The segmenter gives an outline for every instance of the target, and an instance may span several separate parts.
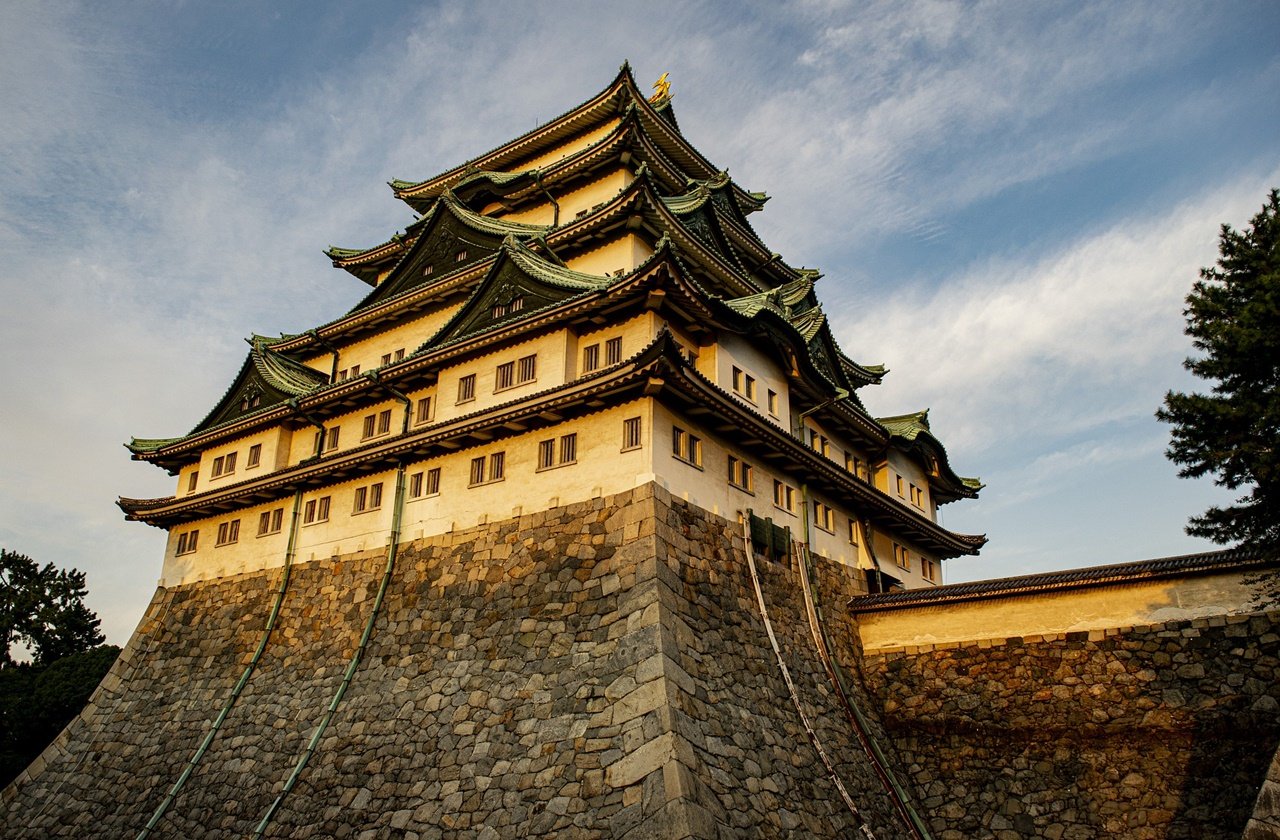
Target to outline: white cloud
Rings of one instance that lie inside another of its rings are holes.
[[[218,118],[187,110],[194,99],[154,72],[158,51],[131,31],[96,25],[97,6],[54,3],[0,5],[0,228],[6,258],[0,351],[13,362],[0,370],[0,385],[19,408],[5,413],[0,539],[9,547],[90,571],[91,599],[117,642],[127,637],[158,573],[160,531],[124,522],[111,504],[115,495],[160,495],[172,491],[171,478],[128,460],[119,444],[130,436],[179,434],[203,416],[241,362],[247,333],[301,330],[334,317],[359,296],[361,285],[325,264],[323,246],[377,243],[412,218],[382,182],[432,175],[564,111],[598,90],[629,57],[642,84],[671,69],[681,122],[694,144],[745,181],[778,195],[759,223],[767,241],[797,262],[851,247],[885,231],[939,236],[952,209],[1124,145],[1124,121],[1095,119],[1077,126],[1059,107],[1093,97],[1109,80],[1155,69],[1194,36],[1174,13],[1110,6],[1069,7],[1057,16],[1002,6],[809,4],[749,7],[731,21],[717,3],[617,8],[444,2],[424,9],[363,54],[343,56],[331,72],[283,78],[272,88],[221,67],[199,81],[223,107]],[[1194,201],[1164,220],[1117,227],[1047,258],[1005,260],[958,273],[942,291],[909,290],[837,325],[850,350],[895,368],[877,402],[894,410],[929,403],[944,441],[987,444],[996,406],[1021,422],[1039,421],[1045,377],[1054,380],[1057,422],[1094,427],[1137,399],[1132,373],[1115,374],[1108,364],[1118,352],[1150,371],[1152,358],[1180,357],[1178,308],[1192,269],[1211,258],[1215,224],[1262,195],[1252,182],[1226,195]],[[1103,399],[1080,399],[1076,379],[1087,373],[1126,389]],[[153,39],[169,33],[158,16],[145,31]]]
[[[1182,302],[1200,268],[1216,259],[1217,226],[1224,220],[1246,221],[1278,171],[1262,179],[1249,178],[1149,217],[1125,219],[1048,255],[989,261],[927,288],[904,289],[858,314],[840,313],[832,321],[846,348],[857,358],[882,358],[892,370],[885,383],[864,395],[872,410],[885,415],[932,405],[935,428],[952,447],[980,451],[1008,445],[1021,436],[1052,439],[1134,415],[1153,413],[1190,346],[1183,334]]]

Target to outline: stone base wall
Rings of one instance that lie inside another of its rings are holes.
[[[622,838],[849,837],[864,821],[880,839],[909,836],[845,716],[817,657],[794,568],[760,560],[767,605],[802,703],[859,812],[846,807],[794,709],[760,618],[737,524],[692,508],[650,484],[634,491],[402,545],[368,648],[314,756],[264,834],[275,838]],[[261,639],[283,570],[276,570],[159,590],[133,639],[85,712],[2,796],[0,838],[132,838],[146,824],[204,737]],[[276,628],[239,701],[153,835],[158,838],[245,838],[276,798],[337,690],[370,614],[386,560],[382,551],[295,565]],[[846,669],[853,666],[852,629],[841,608],[857,577],[829,567],[822,571],[821,600]],[[871,736],[887,740],[873,719]]]
[[[1209,838],[1241,838],[1280,737],[1280,611],[1047,637],[976,642],[879,654],[866,659],[863,667],[888,729],[939,838]],[[1258,837],[1273,837],[1257,819]]]

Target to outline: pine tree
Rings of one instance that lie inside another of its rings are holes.
[[[42,567],[27,555],[0,549],[0,631],[3,635],[3,646],[0,650],[0,667],[13,663],[10,647],[16,643],[23,643],[30,647],[35,665],[45,665],[67,655],[87,650],[102,643],[104,638],[99,631],[100,620],[82,601],[87,592],[84,572],[58,569],[51,562]]]
[[[1186,331],[1203,357],[1187,359],[1183,365],[1197,377],[1213,383],[1209,394],[1168,392],[1156,418],[1173,425],[1168,457],[1181,467],[1179,475],[1188,479],[1213,474],[1215,483],[1233,490],[1247,490],[1232,506],[1214,507],[1191,519],[1186,532],[1221,543],[1238,542],[1267,546],[1280,544],[1280,349],[1280,191],[1272,190],[1265,205],[1243,232],[1222,225],[1217,265],[1204,269],[1187,298]]]

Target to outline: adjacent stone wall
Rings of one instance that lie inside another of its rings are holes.
[[[857,817],[844,805],[792,706],[760,618],[744,557],[741,527],[680,502],[652,487],[403,545],[367,652],[315,755],[265,835],[292,838],[623,838],[850,837],[864,820],[880,839],[908,836],[838,703],[814,651],[794,568],[761,560],[767,604],[803,704],[859,810]],[[0,838],[133,837],[146,823],[206,733],[259,642],[282,572],[272,571],[160,590],[128,647],[89,707],[32,768],[3,793]],[[153,836],[165,838],[242,838],[250,835],[301,755],[357,647],[386,563],[383,551],[300,564],[294,568],[279,623],[245,692]],[[821,576],[827,617],[843,628],[838,653],[852,666],[851,630],[840,606],[852,592],[852,578],[828,567]]]
[[[1114,630],[966,643],[877,654],[863,662],[869,685],[883,711],[883,718],[939,838],[969,838],[1240,838],[1280,738],[1280,611],[1251,616],[1224,616]],[[1256,837],[1274,837],[1258,819]]]

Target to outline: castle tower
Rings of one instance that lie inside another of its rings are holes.
[[[7,837],[527,837],[922,836],[913,793],[897,782],[886,738],[845,672],[857,656],[842,605],[852,595],[937,585],[946,559],[977,552],[985,538],[950,532],[937,523],[938,506],[977,495],[981,483],[955,474],[925,412],[873,419],[857,395],[887,373],[841,352],[815,292],[820,272],[791,265],[761,242],[747,218],[767,203],[707,160],[681,133],[665,81],[647,98],[626,66],[602,92],[543,126],[426,181],[391,181],[394,194],[421,215],[381,245],[330,249],[327,256],[369,288],[347,313],[301,334],[253,338],[243,367],[204,419],[182,437],[132,440],[131,453],[177,476],[172,497],[119,500],[128,518],[168,530],[161,588],[108,682],[76,725],[9,792]]]
[[[371,287],[349,312],[304,334],[254,338],[241,372],[204,420],[184,437],[130,442],[133,455],[178,475],[173,497],[119,501],[127,516],[170,531],[162,582],[171,585],[282,566],[291,550],[300,562],[383,546],[393,530],[409,540],[625,491],[652,482],[712,513],[731,518],[748,508],[791,532],[819,556],[870,573],[870,587],[935,585],[946,558],[975,553],[984,539],[949,532],[935,522],[939,505],[976,496],[980,483],[955,475],[924,411],[877,421],[864,410],[857,391],[880,381],[886,371],[852,361],[838,347],[814,290],[819,272],[791,266],[759,240],[748,219],[768,198],[742,188],[693,148],[680,132],[667,87],[647,100],[624,70],[602,93],[541,127],[425,182],[391,181],[394,194],[422,215],[402,232],[369,249],[329,249],[333,262]]]

